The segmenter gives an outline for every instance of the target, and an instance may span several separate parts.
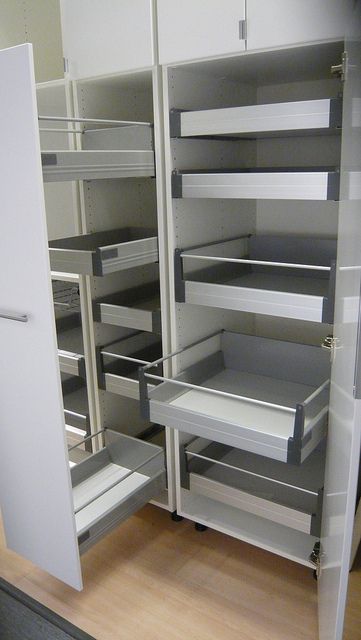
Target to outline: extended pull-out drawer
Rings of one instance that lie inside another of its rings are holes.
[[[264,137],[277,134],[281,135],[292,134],[299,135],[303,131],[309,131],[315,134],[335,131],[340,133],[342,122],[342,98],[324,99],[265,104],[193,111],[183,111],[175,109],[170,112],[170,131],[172,137],[207,136],[217,136]]]
[[[98,350],[99,366],[99,386],[107,391],[131,398],[139,400],[139,367],[161,357],[162,351],[162,344],[159,336],[148,333],[141,332],[122,339],[103,347]]]
[[[338,200],[340,175],[336,167],[264,168],[250,168],[195,171],[174,171],[172,175],[172,198],[200,198],[265,199],[308,200]]]
[[[80,552],[85,551],[115,527],[159,494],[165,487],[165,472],[164,453],[162,448],[106,429],[105,434],[105,447],[71,469],[76,526]]]
[[[152,421],[172,428],[277,460],[297,464],[303,462],[323,438],[326,432],[329,391],[329,355],[318,347],[246,335],[225,331],[199,341],[164,358],[178,357],[186,360],[186,367],[173,380],[150,372],[152,365],[145,366],[140,370],[141,400],[143,415]],[[147,382],[163,382],[152,389]]]
[[[304,320],[333,323],[337,241],[331,239],[289,236],[260,236],[238,238],[185,251],[179,249],[175,250],[175,289],[177,302],[182,302]]]
[[[185,447],[186,465],[186,482],[190,491],[292,528],[316,536],[320,536],[320,530],[324,475],[325,449],[323,442],[318,446],[301,466],[290,465],[214,442],[197,437]]]
[[[102,276],[119,271],[156,262],[158,261],[158,241],[154,230],[129,227],[125,228],[82,235],[51,241],[49,247],[51,268],[56,271],[70,273],[75,273],[87,275]]]
[[[159,283],[149,283],[137,287],[116,293],[95,301],[94,306],[94,319],[103,323],[161,334],[161,321],[160,302]]]

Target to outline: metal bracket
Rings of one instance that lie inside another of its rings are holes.
[[[313,549],[309,557],[309,561],[315,566],[316,576],[318,578],[320,574],[320,570],[321,568],[320,564],[321,554],[321,544],[319,540],[315,542]]]
[[[247,24],[245,19],[243,19],[239,21],[239,39],[242,40],[246,40],[247,38]]]
[[[342,54],[342,61],[340,64],[331,66],[331,74],[337,76],[341,79],[341,83],[345,81],[348,69],[348,55],[346,50]]]

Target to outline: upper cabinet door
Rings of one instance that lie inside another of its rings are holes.
[[[347,8],[352,0],[247,0],[247,50],[279,47],[316,41],[340,39],[344,38]]]
[[[163,64],[186,61],[199,58],[203,58],[244,51],[245,43],[242,22],[245,18],[245,0],[174,0],[157,0],[158,20],[159,63]]]
[[[82,583],[66,442],[51,286],[37,115],[32,46],[25,44],[0,51],[0,82],[4,89],[0,103],[0,135],[1,215],[2,232],[0,236],[0,425],[1,437],[0,460],[0,502],[7,546],[73,587],[81,589]]]
[[[64,57],[67,61],[69,74],[72,79],[80,79],[149,67],[154,64],[153,39],[152,0],[90,0],[61,0],[61,7]]]

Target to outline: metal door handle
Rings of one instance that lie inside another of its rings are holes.
[[[0,318],[21,322],[28,322],[28,315],[26,314],[12,313],[7,313],[0,310]]]

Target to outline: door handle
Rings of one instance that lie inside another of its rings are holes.
[[[28,322],[28,315],[26,314],[12,313],[5,312],[0,310],[0,318],[6,319],[14,321],[23,322],[23,323]]]

